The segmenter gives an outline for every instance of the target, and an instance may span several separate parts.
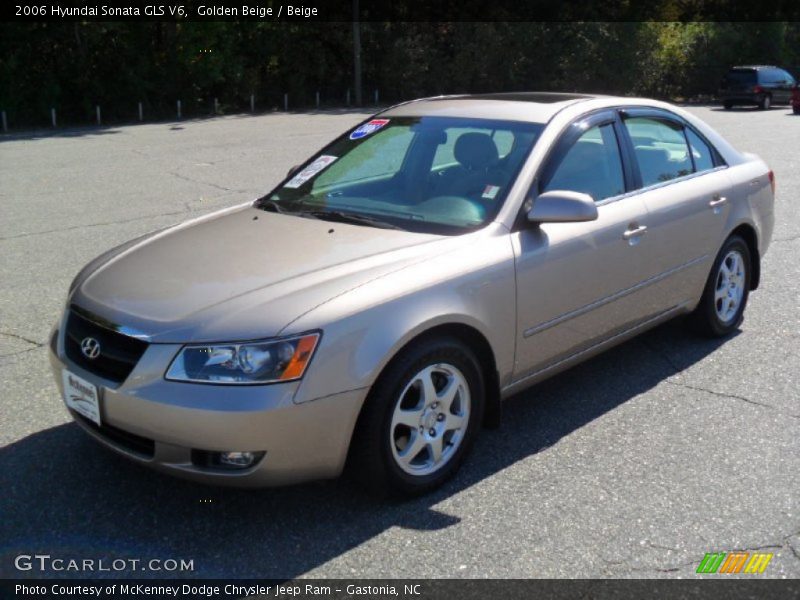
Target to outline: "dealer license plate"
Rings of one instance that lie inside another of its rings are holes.
[[[86,380],[64,369],[62,372],[64,395],[67,406],[99,425],[101,425],[99,397],[99,392],[98,387]]]

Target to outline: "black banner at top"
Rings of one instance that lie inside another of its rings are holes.
[[[427,22],[454,21],[746,21],[800,21],[800,3],[795,0],[775,0],[769,3],[756,3],[744,0],[664,0],[660,2],[631,0],[603,3],[592,0],[563,1],[543,0],[390,0],[126,0],[116,3],[103,0],[16,0],[0,6],[0,20],[8,22],[41,21],[262,21],[315,22],[386,21]]]

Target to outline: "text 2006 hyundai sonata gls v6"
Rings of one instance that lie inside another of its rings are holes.
[[[394,106],[338,138],[261,199],[136,239],[104,254],[83,269],[70,288],[66,311],[50,343],[53,369],[71,415],[91,436],[130,458],[167,472],[217,484],[271,485],[338,476],[345,466],[377,489],[413,494],[436,487],[459,467],[483,423],[498,420],[500,399],[683,312],[706,334],[725,335],[738,326],[773,229],[773,174],[759,158],[739,152],[699,119],[666,103],[618,98],[532,93],[434,98]]]

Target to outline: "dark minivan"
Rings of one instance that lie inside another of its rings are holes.
[[[756,105],[763,110],[769,109],[772,104],[790,104],[792,95],[792,90],[797,84],[794,78],[786,70],[773,66],[738,66],[730,69],[722,79],[719,95],[725,109],[729,109],[736,105]]]

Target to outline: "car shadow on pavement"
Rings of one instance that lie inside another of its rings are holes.
[[[713,353],[725,340],[702,340],[686,332],[679,322],[670,322],[508,400],[504,405],[503,423],[499,429],[482,431],[469,458],[457,476],[438,491],[424,497],[405,501],[378,500],[359,492],[346,479],[277,489],[245,490],[208,487],[168,477],[135,465],[98,446],[72,423],[37,432],[0,450],[0,514],[4,515],[0,527],[0,577],[91,577],[93,573],[16,571],[13,559],[20,554],[46,554],[61,558],[193,559],[194,571],[185,573],[121,572],[117,576],[138,577],[178,576],[212,578],[293,578],[301,575],[395,527],[421,531],[445,529],[461,520],[436,508],[442,501],[492,477],[517,462],[542,451],[587,424]],[[393,576],[391,560],[387,559],[383,577]]]

